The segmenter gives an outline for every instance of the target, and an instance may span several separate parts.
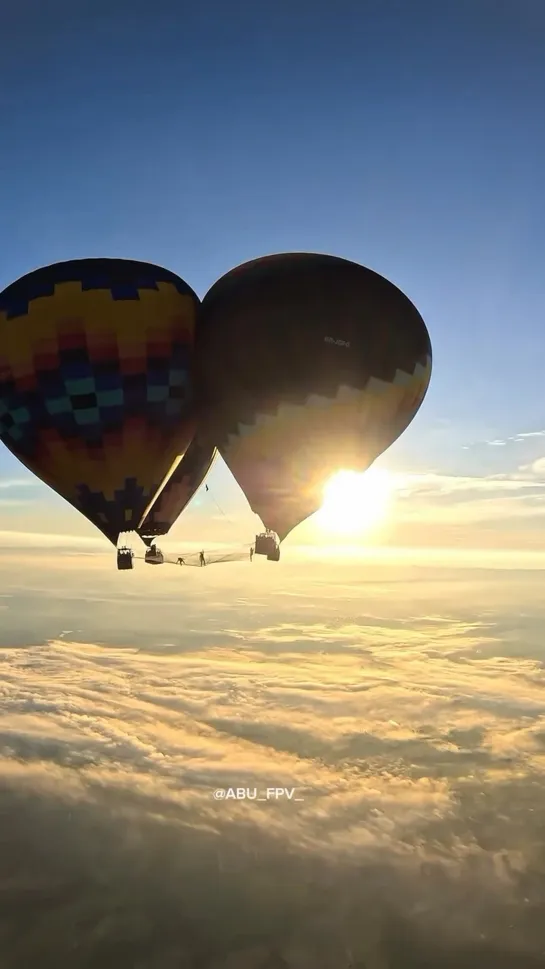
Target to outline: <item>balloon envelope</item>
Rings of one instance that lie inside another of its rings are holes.
[[[120,532],[135,529],[176,458],[183,454],[194,433],[192,365],[198,297],[184,281],[171,272],[148,263],[117,259],[84,259],[60,263],[31,272],[0,293],[0,440],[33,472],[80,511],[115,544]]]
[[[202,484],[212,465],[216,452],[214,445],[204,445],[196,435],[182,459],[157,497],[138,531],[146,544],[150,544],[154,536],[167,534]]]
[[[423,401],[431,375],[431,344],[424,321],[410,300],[394,285],[368,268],[336,257],[306,253],[287,253],[262,258],[240,265],[213,284],[202,303],[197,341],[197,356],[201,389],[207,408],[205,423],[211,438],[264,524],[284,538],[294,527],[321,506],[323,483],[339,468],[363,470],[405,430]]]

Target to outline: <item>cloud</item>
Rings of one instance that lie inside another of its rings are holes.
[[[398,490],[409,495],[442,496],[450,496],[463,492],[468,494],[488,492],[492,494],[500,494],[504,492],[524,490],[531,488],[545,490],[545,483],[541,484],[529,481],[515,475],[499,474],[484,476],[477,476],[445,475],[433,473],[397,476],[397,484]]]
[[[14,479],[8,478],[0,478],[0,490],[9,489],[15,489],[31,487],[35,487],[42,484],[36,479],[30,476],[27,478],[18,478]]]
[[[109,559],[52,556],[46,549],[37,560],[7,561],[1,576],[7,610],[2,635],[14,635],[26,622],[35,622],[35,645],[8,643],[0,652],[0,930],[6,969],[55,958],[72,966],[114,965],[232,967],[362,965],[455,965],[458,957],[468,964],[528,968],[545,943],[542,924],[545,884],[539,852],[545,764],[542,579],[540,573],[477,573],[394,564],[315,563],[202,570],[137,570],[129,576],[112,570]],[[301,799],[216,801],[213,790],[230,787],[261,791],[294,787]]]
[[[1,497],[6,492],[19,492],[27,490],[29,486],[33,486],[39,483],[30,477],[21,479],[1,478],[0,479],[0,509],[6,509],[18,507],[28,507],[30,501],[29,497],[18,493],[17,497]]]
[[[508,436],[504,438],[496,438],[474,442],[468,445],[463,445],[463,449],[468,449],[486,446],[506,446],[512,443],[520,443],[531,439],[545,437],[545,430],[536,430],[538,431],[523,432]]]
[[[397,476],[392,511],[388,525],[388,541],[392,544],[441,544],[445,548],[452,545],[472,547],[489,547],[494,543],[497,548],[518,546],[522,549],[535,540],[545,512],[545,481],[540,479],[540,463],[529,466],[523,466],[508,473],[498,473],[480,476],[438,474],[433,472],[422,474]]]
[[[65,534],[59,534],[36,531],[10,530],[0,530],[0,541],[3,548],[57,548],[83,550],[87,548],[95,548],[102,551],[109,545],[104,538]]]
[[[530,463],[522,465],[518,470],[517,474],[522,479],[545,478],[545,457],[540,457]]]

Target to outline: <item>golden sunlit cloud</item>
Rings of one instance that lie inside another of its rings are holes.
[[[332,534],[351,536],[359,535],[369,531],[383,521],[387,514],[394,485],[394,478],[387,471],[372,468],[362,473],[343,470],[334,475],[325,486],[323,506],[316,514],[315,523],[322,531]]]

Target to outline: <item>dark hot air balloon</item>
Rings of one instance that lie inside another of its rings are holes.
[[[431,373],[431,343],[424,321],[410,300],[392,283],[369,269],[337,257],[304,253],[267,256],[244,264],[222,276],[210,289],[201,306],[197,344],[197,358],[202,396],[207,408],[204,427],[247,497],[254,512],[282,539],[296,526],[321,506],[324,481],[343,467],[363,472],[408,427],[425,397]]]
[[[160,491],[142,524],[137,531],[147,545],[153,544],[154,537],[167,534],[202,484],[212,465],[216,452],[213,445],[204,445],[197,435],[189,446],[183,458],[168,480],[164,488]]]

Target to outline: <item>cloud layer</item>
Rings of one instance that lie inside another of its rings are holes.
[[[541,825],[545,747],[545,681],[542,664],[541,572],[428,570],[408,565],[321,563],[271,568],[238,564],[206,570],[140,569],[127,577],[99,554],[76,559],[44,552],[12,559],[3,571],[0,730],[0,936],[6,969],[31,965],[175,967],[397,967],[471,964],[525,968],[540,964],[545,944],[541,913],[545,901]],[[218,789],[245,788],[253,799],[215,800]],[[296,799],[266,797],[271,787],[295,789]]]

